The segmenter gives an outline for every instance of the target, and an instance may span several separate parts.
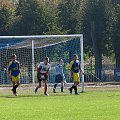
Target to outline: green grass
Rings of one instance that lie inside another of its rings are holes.
[[[27,92],[23,94],[20,91],[20,95],[16,97],[12,96],[9,92],[4,95],[1,94],[0,99],[0,120],[120,120],[120,89],[115,88],[113,89],[110,88],[106,90],[105,88],[94,88],[84,93],[80,93],[79,97],[74,95],[74,94],[71,95],[67,92],[63,93],[55,93],[57,94],[50,93],[50,96],[48,97],[43,96],[42,93],[37,93],[37,96],[32,93],[26,93],[29,91],[25,91]]]

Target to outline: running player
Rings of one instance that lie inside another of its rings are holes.
[[[80,71],[83,75],[83,73],[80,66],[80,61],[78,59],[78,55],[74,54],[73,59],[70,63],[69,67],[70,73],[70,77],[72,78],[74,83],[71,88],[68,89],[72,95],[72,91],[74,88],[75,94],[75,95],[79,95],[79,93],[77,91],[77,85],[79,85],[80,81]]]
[[[16,90],[20,83],[19,80],[20,82],[20,65],[18,61],[16,60],[16,56],[14,53],[11,58],[12,59],[9,63],[8,70],[9,79],[10,78],[13,84],[13,86],[12,91],[15,96],[17,96],[17,91]]]
[[[41,82],[44,81],[44,95],[49,96],[49,94],[47,92],[47,86],[49,71],[50,69],[49,58],[47,57],[46,56],[43,62],[40,62],[39,66],[38,64],[37,76],[39,84],[36,88],[35,90],[35,94],[40,87],[41,89]]]

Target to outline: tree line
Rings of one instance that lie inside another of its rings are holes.
[[[112,54],[114,54],[116,62],[116,67],[120,69],[120,13],[120,0],[1,0],[0,3],[0,35],[25,35],[58,34],[73,34],[82,33],[84,36],[84,43],[85,53],[87,54],[91,54],[93,53],[95,57],[95,68],[100,70],[99,72],[101,71],[102,67],[102,55],[109,56]]]

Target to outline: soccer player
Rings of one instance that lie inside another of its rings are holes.
[[[49,59],[48,57],[45,57],[43,62],[40,62],[39,66],[38,64],[37,75],[37,76],[39,84],[36,88],[35,90],[35,94],[40,87],[41,89],[41,82],[44,81],[44,95],[49,96],[49,94],[47,92],[47,85],[49,72],[50,68]]]
[[[17,96],[17,94],[16,90],[20,83],[19,84],[20,78],[20,65],[18,61],[16,60],[16,56],[14,53],[11,58],[11,61],[9,62],[8,69],[8,73],[9,77],[11,80],[13,84],[13,88],[12,89],[13,95]]]
[[[77,85],[79,85],[80,81],[80,72],[83,74],[82,70],[80,66],[80,61],[78,59],[78,55],[74,54],[73,59],[70,63],[69,67],[70,73],[70,77],[73,79],[74,83],[71,88],[68,89],[72,95],[72,91],[74,88],[75,94],[75,95],[79,95],[79,93],[77,91]]]
[[[56,93],[56,91],[55,90],[59,82],[60,84],[61,82],[61,92],[63,92],[64,91],[63,86],[64,88],[64,83],[65,77],[63,71],[63,60],[61,59],[59,59],[58,62],[55,67],[55,75],[56,73],[55,78],[55,83],[53,88],[53,92]]]

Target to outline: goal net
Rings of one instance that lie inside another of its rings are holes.
[[[43,60],[45,56],[48,56],[50,59],[51,68],[49,78],[49,83],[54,83],[55,77],[55,66],[58,60],[59,59],[63,59],[64,63],[64,70],[65,78],[67,82],[71,82],[70,78],[69,77],[69,73],[68,66],[70,62],[73,58],[73,54],[78,54],[79,59],[81,62],[81,66],[84,72],[84,68],[83,49],[83,35],[81,34],[76,34],[72,35],[46,35],[26,36],[0,36],[0,84],[10,84],[11,82],[8,77],[8,72],[7,70],[9,61],[11,60],[11,55],[16,53],[17,59],[20,63],[21,73],[21,84],[35,84],[37,81],[37,77],[36,72],[38,64]],[[82,88],[82,92],[84,89],[84,75],[81,76]]]

